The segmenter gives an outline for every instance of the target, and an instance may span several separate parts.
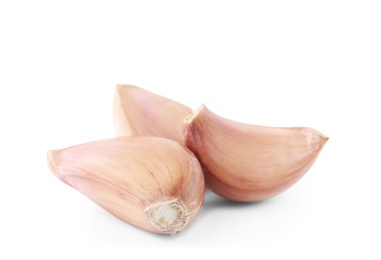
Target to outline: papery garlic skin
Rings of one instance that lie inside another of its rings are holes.
[[[203,172],[197,159],[191,152],[174,141],[157,137],[120,137],[112,139],[102,140],[70,147],[62,150],[48,152],[48,161],[49,167],[56,177],[79,191],[115,216],[137,227],[151,232],[167,234],[176,234],[192,222],[202,207],[205,189]]]
[[[117,136],[128,136],[132,135],[149,136],[157,136],[171,139],[183,144],[184,142],[182,131],[182,124],[183,118],[191,112],[191,109],[179,103],[164,97],[160,96],[138,87],[130,85],[117,85],[114,99],[113,110],[115,131]]]
[[[311,128],[302,127],[288,128],[267,127],[245,124],[223,118],[212,112],[203,105],[184,119],[184,135],[187,147],[195,153],[203,168],[207,187],[222,197],[233,201],[246,202],[259,201],[276,195],[286,190],[301,178],[313,164],[328,138],[319,132]]]

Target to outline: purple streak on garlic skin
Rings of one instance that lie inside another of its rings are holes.
[[[204,178],[200,165],[192,153],[174,141],[156,137],[120,137],[112,139],[104,140],[78,145],[61,150],[48,152],[48,166],[55,176],[67,184],[76,189],[115,216],[135,226],[151,232],[167,234],[173,234],[182,230],[193,221],[201,208],[204,196]]]
[[[114,105],[113,109],[115,130],[117,136],[128,136],[132,135],[151,136],[157,136],[171,139],[183,144],[184,142],[182,131],[182,119],[191,112],[191,109],[177,102],[155,94],[138,87],[130,85],[118,85],[115,92]]]
[[[184,134],[187,148],[194,152],[203,167],[207,186],[213,191],[224,198],[235,201],[246,202],[262,200],[276,195],[286,190],[299,180],[308,170],[315,161],[328,138],[319,132],[311,128],[302,127],[288,128],[267,127],[245,124],[223,118],[215,114],[202,105],[198,110],[190,114],[184,121]]]

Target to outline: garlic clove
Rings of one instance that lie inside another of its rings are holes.
[[[223,118],[212,112],[203,105],[184,119],[184,134],[186,145],[197,156],[204,170],[206,185],[217,194],[232,201],[246,202],[262,200],[276,195],[284,191],[300,179],[307,171],[311,167],[328,138],[314,129],[305,127],[283,128],[259,126],[240,123]]]
[[[204,196],[204,179],[201,167],[195,156],[190,151],[174,141],[157,137],[121,137],[93,142],[70,147],[62,150],[48,152],[48,166],[57,178],[79,191],[109,212],[122,220],[142,229],[155,233],[172,234],[179,232],[192,222],[202,207]]]
[[[142,135],[143,136],[157,136],[172,139],[184,145],[184,141],[182,131],[182,119],[191,112],[191,109],[179,103],[155,94],[138,87],[130,85],[119,85],[116,87],[113,110],[115,129],[117,136]]]

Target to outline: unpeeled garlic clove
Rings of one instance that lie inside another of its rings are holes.
[[[184,141],[182,131],[182,124],[183,118],[191,112],[191,109],[179,103],[155,94],[138,87],[130,85],[118,85],[116,88],[113,109],[115,130],[117,136],[128,136],[132,135],[151,136],[157,136],[172,139],[184,145]]]
[[[48,163],[49,167],[56,177],[79,191],[115,216],[135,226],[148,231],[158,233],[171,234],[179,232],[192,222],[200,210],[203,202],[204,194],[204,179],[201,167],[195,156],[191,152],[174,141],[157,137],[120,137],[111,139],[92,142],[71,147],[61,150],[48,152]]]
[[[212,112],[203,105],[184,119],[184,134],[187,147],[196,154],[204,170],[206,184],[212,191],[225,198],[233,201],[246,202],[262,200],[278,194],[290,187],[302,177],[313,164],[328,138],[314,129],[302,127],[288,128],[265,127],[240,123],[223,118]]]

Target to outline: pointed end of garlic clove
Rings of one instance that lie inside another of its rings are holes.
[[[193,121],[203,110],[207,109],[205,105],[203,104],[201,104],[197,109],[192,111],[183,119],[183,123],[186,125],[190,125]]]
[[[133,85],[127,84],[117,84],[116,86],[115,93],[120,96],[126,94],[126,92],[133,90],[142,89],[138,87]]]
[[[138,87],[132,85],[124,84],[119,84],[117,85],[116,85],[114,97],[113,106],[114,129],[116,134],[116,136],[129,136],[136,135],[136,131],[129,121],[124,106],[124,99],[129,96],[129,91],[133,90],[134,89],[138,89]]]
[[[121,90],[131,88],[136,88],[138,87],[130,84],[117,84],[116,87],[118,91]]]
[[[156,229],[162,233],[175,234],[182,230],[188,225],[190,216],[187,212],[184,207],[179,201],[175,199],[175,200],[166,201],[161,203],[149,206],[145,211],[151,223]]]
[[[330,138],[319,131],[313,128],[307,127],[302,127],[304,128],[300,128],[304,133],[305,140],[307,141],[307,146],[311,148],[313,152],[314,151],[320,151],[329,139]]]
[[[75,188],[74,182],[73,182],[69,173],[68,175],[64,165],[63,164],[61,156],[61,152],[64,150],[49,150],[47,153],[47,158],[48,166],[53,175],[63,182],[72,187]]]
[[[58,151],[54,150],[50,150],[48,151],[47,152],[47,156],[48,166],[50,170],[54,175],[58,175],[58,170],[56,160],[56,156],[57,158]]]
[[[323,134],[320,135],[321,142],[321,146],[324,146],[325,144],[329,139],[329,137]]]
[[[126,84],[117,84],[115,90],[115,99],[118,99],[119,102],[118,102],[120,105],[120,101],[121,97],[122,97],[130,90],[134,88],[135,88],[135,86]]]
[[[313,130],[316,132],[319,139],[318,146],[318,148],[320,151],[329,139],[329,137],[320,132],[316,130]]]

